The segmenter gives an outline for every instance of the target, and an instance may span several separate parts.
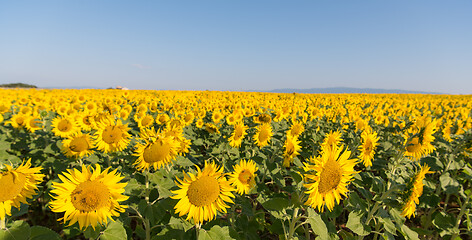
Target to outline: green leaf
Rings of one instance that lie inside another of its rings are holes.
[[[122,222],[118,221],[114,221],[116,222],[110,222],[105,230],[100,237],[101,240],[126,240],[127,238],[126,230],[125,229]]]
[[[352,211],[349,215],[348,217],[348,221],[346,225],[346,227],[347,227],[355,233],[361,236],[365,236],[369,234],[371,232],[370,231],[369,227],[364,225],[362,219],[362,213],[356,211]]]
[[[102,225],[98,225],[95,229],[90,226],[88,226],[84,232],[84,237],[87,238],[91,238],[96,239],[100,236],[101,226]]]
[[[143,216],[148,219],[152,222],[154,221],[153,209],[151,205],[147,203],[147,201],[143,199],[143,201],[142,199],[138,205],[138,210],[141,214]]]
[[[447,214],[442,212],[438,212],[440,213],[436,214],[432,222],[434,223],[432,224],[438,228],[438,229],[443,230],[441,235],[447,234],[448,233],[452,233],[454,227],[457,220],[454,215]]]
[[[327,239],[328,237],[328,230],[325,223],[319,214],[315,212],[315,210],[311,208],[308,208],[308,218],[307,220],[311,227],[314,233],[319,236],[323,239]]]
[[[135,178],[131,178],[128,182],[126,186],[125,187],[125,194],[130,195],[139,195],[139,193],[141,193],[144,186],[139,183]]]
[[[418,234],[414,231],[409,228],[405,225],[403,224],[401,227],[401,231],[406,239],[413,240],[419,239],[418,236]]]
[[[446,174],[441,175],[439,179],[441,184],[441,188],[447,193],[449,194],[456,193],[459,191],[460,187],[460,185],[458,181],[450,176],[449,172],[444,173]]]
[[[183,219],[179,218],[171,217],[168,224],[171,228],[176,229],[180,229],[186,231],[187,231],[193,227],[194,227],[194,225],[187,221]]]
[[[229,229],[229,227],[228,226],[220,227],[219,225],[214,225],[209,231],[203,230],[205,229],[200,229],[200,231],[198,239],[201,240],[219,240],[234,239],[234,238],[230,236]]]
[[[3,240],[25,240],[29,239],[31,232],[30,226],[25,222],[20,220],[21,221],[15,221],[12,225],[12,226],[5,230],[0,230],[0,239]]]
[[[389,218],[380,218],[380,221],[383,225],[386,231],[392,234],[392,235],[396,235],[396,227],[392,220]]]
[[[262,205],[265,209],[270,210],[280,211],[286,208],[290,205],[290,201],[288,199],[279,197],[275,197],[263,203],[262,204]]]
[[[343,240],[354,240],[356,239],[352,233],[347,231],[343,229],[341,229],[338,234],[340,235]],[[325,239],[326,238],[320,237],[321,239]]]
[[[30,240],[61,240],[61,238],[59,234],[48,228],[40,226],[33,226],[32,228],[31,226],[31,231]]]

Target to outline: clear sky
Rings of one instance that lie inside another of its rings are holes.
[[[370,0],[311,0],[307,1],[271,0],[217,0],[117,1],[65,0],[0,1],[0,83],[20,82],[34,84],[40,87],[88,87],[105,88],[119,85],[134,89],[241,90],[269,90],[279,88],[304,88],[345,87],[378,88],[428,91],[458,94],[472,94],[472,0],[387,1]]]

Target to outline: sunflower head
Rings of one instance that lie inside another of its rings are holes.
[[[234,166],[234,170],[231,174],[229,178],[229,182],[235,187],[238,194],[248,194],[252,188],[256,185],[255,178],[255,173],[258,169],[255,162],[251,160],[247,161],[245,160],[241,160],[240,163]]]
[[[248,127],[243,124],[245,123],[239,122],[234,126],[234,130],[230,138],[227,140],[231,141],[229,142],[230,146],[239,148],[241,145],[242,141],[247,133],[246,130],[247,132]]]
[[[301,143],[296,136],[287,135],[287,137],[284,145],[285,149],[283,156],[284,158],[283,166],[285,167],[289,167],[291,163],[292,163],[295,156],[299,155],[299,151],[301,150],[300,142]]]
[[[27,162],[22,164],[15,169],[10,165],[4,165],[3,171],[0,167],[0,219],[4,219],[6,215],[11,215],[11,207],[19,208],[22,203],[27,203],[26,199],[31,198],[36,194],[37,186],[45,176],[40,173],[41,167],[31,168],[31,161],[29,158]]]
[[[74,169],[70,169],[58,177],[63,181],[60,183],[54,181],[51,192],[54,200],[49,204],[53,212],[64,212],[64,216],[61,220],[65,223],[69,221],[68,227],[78,222],[81,229],[91,226],[94,228],[99,225],[106,224],[108,220],[118,216],[127,207],[119,203],[128,199],[128,197],[122,194],[127,183],[118,183],[124,178],[114,170],[109,173],[109,168],[102,171],[98,164],[94,167],[83,165],[81,171]]]
[[[73,135],[62,141],[62,146],[61,150],[63,151],[66,156],[76,158],[82,158],[82,157],[91,155],[93,152],[92,148],[94,147],[91,140],[91,136],[87,134],[78,133]]]
[[[269,142],[273,134],[271,125],[268,123],[260,125],[257,128],[256,133],[253,138],[257,146],[261,148],[267,145],[268,145]]]
[[[80,128],[74,119],[70,117],[56,117],[52,122],[53,127],[52,132],[57,136],[63,137],[67,137],[76,133],[80,131]]]
[[[311,163],[305,163],[304,169],[306,173],[304,176],[306,182],[305,186],[307,189],[306,193],[309,194],[308,200],[305,204],[315,208],[322,212],[325,206],[327,207],[329,211],[333,210],[335,203],[339,204],[341,199],[341,195],[347,196],[348,191],[347,187],[355,174],[354,167],[358,161],[355,159],[349,159],[351,152],[347,150],[343,151],[342,147],[337,147],[330,151],[323,151],[321,156],[311,160]]]
[[[363,162],[363,163],[366,167],[371,166],[372,166],[372,160],[374,156],[375,152],[375,148],[377,147],[379,138],[378,138],[376,133],[366,130],[361,135],[363,141],[361,146],[359,147],[360,153],[359,159],[360,158]]]
[[[402,216],[409,218],[412,216],[415,217],[416,206],[419,202],[419,198],[423,192],[423,186],[424,186],[423,182],[425,175],[431,173],[435,173],[432,171],[430,171],[430,167],[426,165],[420,166],[420,170],[416,172],[407,185],[407,190],[405,194],[405,198],[406,200],[404,205],[402,209]]]
[[[181,181],[178,177],[176,183],[180,189],[171,192],[175,194],[171,198],[179,200],[173,209],[181,216],[187,214],[187,220],[191,220],[191,218],[196,225],[205,221],[210,221],[215,218],[217,212],[222,212],[226,213],[229,207],[226,203],[233,203],[232,199],[234,196],[232,192],[234,189],[226,179],[220,167],[213,163],[206,162],[202,171],[198,166],[196,173],[184,173],[184,177]]]
[[[98,129],[94,136],[95,145],[97,149],[102,151],[106,153],[109,152],[121,151],[125,149],[128,145],[130,141],[131,136],[128,131],[130,130],[126,124],[122,124],[121,120],[115,120],[110,118],[106,118],[98,123]]]
[[[144,170],[148,169],[152,166],[157,170],[169,164],[177,157],[180,145],[180,143],[172,136],[165,136],[163,133],[157,132],[152,128],[152,129],[142,132],[140,139],[145,143],[138,143],[135,155],[139,157],[134,164],[138,170]]]

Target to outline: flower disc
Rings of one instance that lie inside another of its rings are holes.
[[[200,207],[208,205],[214,202],[218,198],[220,190],[219,184],[216,178],[212,176],[204,176],[191,183],[188,189],[187,193],[190,203],[194,204],[195,206]]]

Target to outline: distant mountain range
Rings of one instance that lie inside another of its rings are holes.
[[[446,93],[433,92],[419,91],[415,91],[395,89],[388,89],[366,88],[361,88],[339,87],[332,87],[330,88],[321,88],[299,89],[286,88],[280,89],[275,89],[267,91],[255,90],[247,90],[247,92],[260,92],[283,93],[334,93],[332,94],[341,93],[357,93],[380,94],[384,93],[403,94],[448,94]],[[53,87],[45,87],[43,88],[52,89],[102,89],[97,87],[89,86],[80,86],[58,87]]]
[[[436,92],[414,91],[395,89],[386,89],[364,88],[359,88],[337,87],[333,87],[331,88],[321,88],[299,89],[294,89],[288,88],[280,89],[276,89],[268,91],[263,91],[261,92],[284,93],[368,93],[375,94],[388,93],[411,94],[445,94],[443,93]]]

